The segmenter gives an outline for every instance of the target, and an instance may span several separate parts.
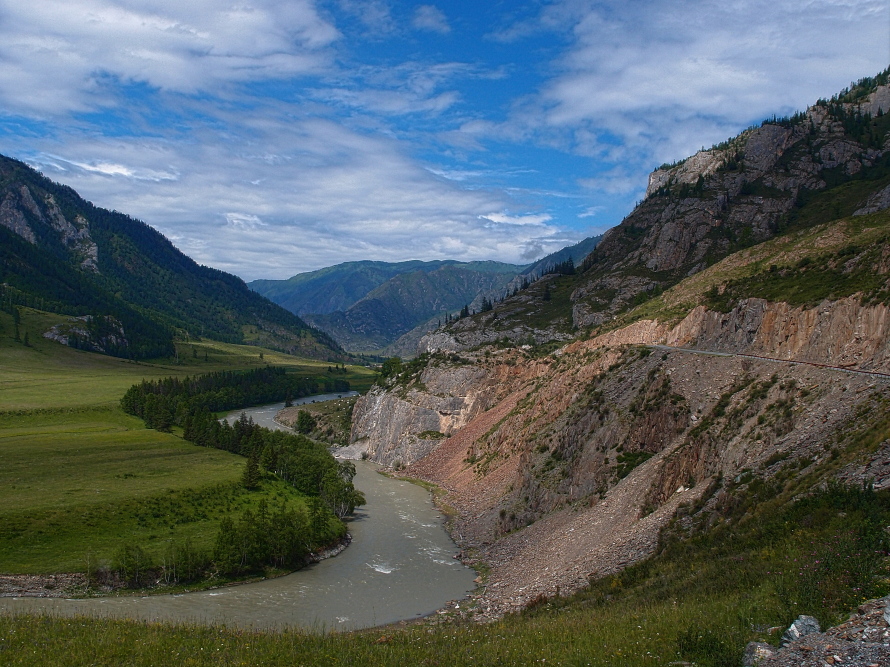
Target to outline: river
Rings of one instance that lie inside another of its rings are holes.
[[[291,626],[321,630],[352,630],[425,616],[444,606],[448,601],[462,598],[473,589],[475,573],[451,557],[457,550],[443,526],[443,520],[424,488],[378,474],[373,464],[356,460],[356,486],[365,494],[367,501],[346,524],[353,539],[349,547],[336,556],[281,578],[199,592],[139,597],[105,597],[81,599],[0,598],[0,611],[44,611],[66,615],[81,614],[183,622],[203,622],[243,628],[274,629]],[[228,419],[237,418],[243,411],[263,426],[278,427],[272,419],[283,404],[232,412]],[[295,400],[294,404],[338,398],[346,393]]]

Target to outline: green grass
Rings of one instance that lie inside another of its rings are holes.
[[[303,502],[298,492],[283,484],[266,481],[258,492],[248,492],[239,486],[245,459],[226,452],[194,446],[173,434],[146,429],[141,420],[124,414],[117,404],[130,385],[148,379],[197,374],[228,369],[243,369],[269,364],[280,365],[307,376],[328,377],[328,364],[253,347],[202,340],[177,343],[178,357],[137,363],[73,349],[43,338],[42,333],[66,318],[39,311],[21,308],[20,339],[27,331],[29,346],[14,340],[13,316],[0,312],[0,561],[0,573],[41,573],[82,571],[87,553],[100,562],[107,562],[122,544],[140,545],[153,557],[159,556],[170,541],[190,540],[197,549],[211,549],[221,518],[255,507],[262,498],[275,503],[285,499],[294,507]],[[375,372],[362,367],[348,366],[348,372],[329,376],[348,380],[359,388],[370,386]]]
[[[294,507],[304,504],[300,494],[283,483],[265,481],[260,491],[249,492],[239,486],[245,459],[222,451],[194,446],[173,435],[145,429],[141,421],[113,408],[73,409],[0,416],[0,514],[0,573],[41,573],[83,571],[86,554],[108,563],[117,549],[124,544],[140,544],[152,557],[159,557],[169,541],[191,540],[196,549],[211,550],[221,518],[255,507],[261,498],[277,503],[283,499]]]
[[[0,411],[104,405],[116,404],[130,386],[141,381],[173,376],[193,375],[223,370],[251,368],[268,364],[287,367],[297,373],[327,377],[328,363],[295,357],[281,353],[245,345],[229,344],[206,340],[176,343],[179,359],[162,359],[149,362],[133,362],[77,350],[43,338],[42,333],[67,318],[22,307],[21,335],[28,331],[30,348],[13,340],[14,328],[12,315],[0,312]],[[360,366],[347,366],[349,373],[330,376],[349,381],[354,389],[364,392],[372,385],[376,374],[371,370]]]

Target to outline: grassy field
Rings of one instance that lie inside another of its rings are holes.
[[[355,390],[366,391],[374,381],[375,372],[360,366],[347,366],[348,373],[328,376],[328,362],[310,360],[245,345],[228,344],[204,340],[177,344],[178,360],[174,358],[145,362],[135,362],[79,351],[43,338],[41,332],[66,319],[60,316],[22,308],[20,331],[22,337],[28,332],[30,347],[13,340],[13,317],[6,313],[0,313],[0,412],[56,408],[115,405],[130,386],[144,379],[149,380],[172,376],[185,376],[223,370],[251,368],[268,364],[287,367],[297,373],[348,380]]]
[[[156,559],[171,542],[190,542],[196,549],[210,550],[222,517],[235,516],[265,499],[270,502],[287,501],[293,508],[304,503],[297,492],[284,484],[265,482],[259,491],[248,492],[239,485],[246,460],[227,452],[193,446],[174,434],[146,429],[141,420],[122,413],[117,403],[131,384],[147,379],[191,375],[227,369],[244,369],[268,364],[281,365],[313,377],[347,379],[361,390],[370,385],[376,375],[369,369],[349,365],[346,373],[328,374],[329,364],[247,346],[204,341],[177,343],[178,358],[136,363],[72,349],[43,338],[39,333],[65,318],[29,309],[21,309],[20,339],[27,333],[29,346],[13,339],[13,316],[0,312],[0,563],[0,572],[10,574],[84,571],[87,558],[106,564],[123,544],[139,545]]]
[[[0,573],[43,573],[83,571],[88,556],[100,563],[110,563],[117,548],[126,544],[139,545],[158,561],[169,543],[190,541],[196,549],[210,551],[221,519],[227,515],[238,515],[247,508],[255,508],[260,500],[288,502],[292,507],[303,506],[302,496],[289,486],[267,482],[260,492],[248,492],[239,484],[245,459],[225,452],[194,446],[173,435],[145,429],[141,421],[110,407],[0,416],[0,511]]]

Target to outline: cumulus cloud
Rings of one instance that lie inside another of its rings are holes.
[[[420,5],[415,11],[412,24],[416,29],[436,32],[442,34],[448,34],[451,30],[447,18],[443,12],[434,5]]]

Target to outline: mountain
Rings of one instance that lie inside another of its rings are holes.
[[[465,306],[480,310],[483,299],[491,300],[502,297],[510,282],[521,267],[492,262],[471,264],[447,263],[433,270],[419,270],[397,275],[372,290],[346,310],[322,315],[305,315],[306,320],[330,334],[345,348],[351,351],[378,351],[390,345],[419,326],[433,328],[448,315],[455,313]],[[487,270],[475,270],[469,267],[479,267]]]
[[[346,310],[366,296],[374,289],[397,276],[407,273],[435,271],[447,266],[456,266],[482,273],[508,273],[514,275],[520,272],[523,267],[493,262],[422,261],[413,260],[397,263],[370,261],[347,262],[315,271],[298,274],[286,280],[256,280],[247,284],[250,288],[292,312],[298,315],[313,314],[321,315]]]
[[[568,246],[545,257],[537,261],[522,271],[522,275],[540,275],[556,265],[563,263],[571,259],[573,264],[577,266],[582,264],[585,259],[596,247],[602,239],[604,235],[596,235],[598,236],[589,237],[573,245]]]
[[[151,227],[126,215],[94,206],[68,187],[56,184],[21,162],[0,155],[0,279],[3,307],[9,310],[20,304],[76,317],[66,332],[50,334],[71,344],[121,356],[139,358],[171,354],[173,335],[206,337],[227,342],[249,342],[299,354],[325,358],[343,353],[327,335],[311,328],[298,317],[252,291],[236,276],[197,264]]]
[[[796,229],[802,229],[850,214],[866,206],[868,198],[890,184],[890,153],[886,148],[886,134],[890,127],[890,92],[886,73],[865,80],[830,100],[820,100],[806,111],[787,118],[771,118],[733,138],[672,165],[662,165],[650,175],[646,197],[619,225],[609,230],[571,278],[548,277],[495,309],[498,318],[464,319],[435,334],[428,347],[457,350],[502,338],[527,341],[568,340],[582,330],[598,327],[691,275],[696,274],[734,252]]]
[[[810,594],[801,587],[816,580],[790,563],[770,559],[795,540],[807,545],[813,567],[821,568],[824,551],[807,532],[842,514],[804,509],[819,494],[830,503],[863,492],[884,508],[890,499],[890,134],[890,70],[788,119],[775,119],[675,165],[662,166],[650,176],[648,197],[605,237],[572,275],[547,275],[487,311],[452,321],[423,338],[413,362],[387,365],[385,378],[355,405],[351,444],[339,453],[369,459],[436,485],[455,514],[450,526],[464,561],[485,571],[484,584],[462,608],[484,621],[524,608],[558,609],[560,598],[596,583],[598,594],[582,603],[600,611],[633,582],[651,580],[647,602],[663,593],[658,573],[679,572],[688,558],[717,563],[713,581],[745,572],[739,596],[755,591],[760,601],[790,614],[820,614],[830,598],[838,612],[860,603],[855,588]],[[761,532],[757,517],[794,514],[801,520],[786,519]],[[748,541],[714,549],[719,541],[752,530]],[[689,642],[678,640],[678,653],[697,658]],[[737,656],[700,664],[740,664]],[[625,577],[621,571],[649,558]],[[694,623],[689,636],[704,636]]]
[[[503,296],[511,280],[526,267],[496,262],[461,262],[446,260],[428,262],[412,261],[396,263],[362,261],[346,263],[298,275],[284,281],[262,280],[250,282],[249,287],[306,319],[310,323],[331,334],[339,344],[352,351],[378,351],[394,343],[403,335],[421,326],[424,333],[437,325],[436,319],[458,311],[465,305],[475,304],[477,310],[483,298],[491,300]]]

